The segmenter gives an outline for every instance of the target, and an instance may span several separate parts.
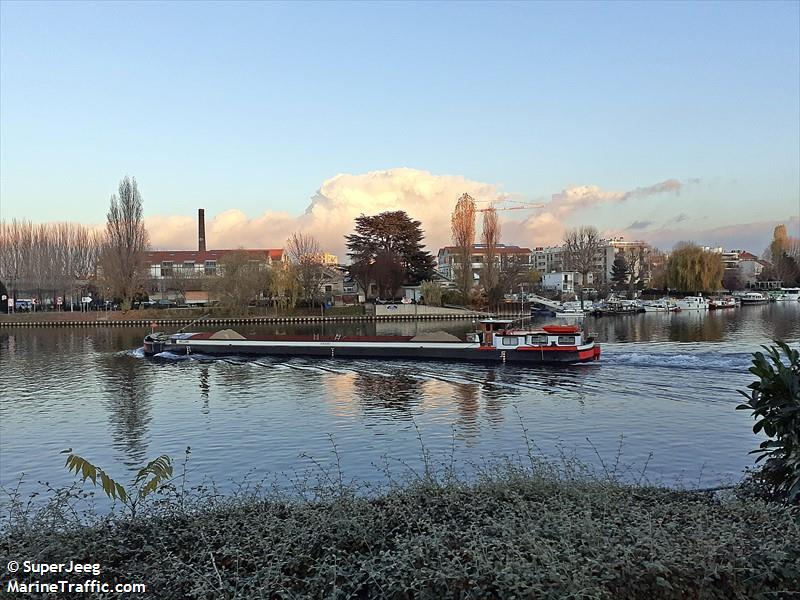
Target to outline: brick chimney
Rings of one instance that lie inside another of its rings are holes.
[[[200,208],[198,211],[198,251],[202,252],[206,252],[205,228],[204,209]]]

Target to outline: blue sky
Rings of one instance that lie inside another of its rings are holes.
[[[528,199],[546,199],[574,185],[622,192],[672,179],[686,183],[678,195],[577,210],[564,217],[568,225],[588,221],[610,230],[650,221],[653,229],[681,215],[687,231],[790,218],[800,211],[800,14],[798,2],[750,3],[352,3],[1,3],[0,18],[0,217],[102,223],[110,195],[124,174],[137,176],[148,214],[191,216],[199,205],[212,215],[234,208],[253,218],[268,210],[300,215],[325,181],[341,173],[359,174],[404,167],[483,182]]]

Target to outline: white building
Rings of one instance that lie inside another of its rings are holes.
[[[565,254],[563,246],[553,246],[549,247],[538,247],[533,250],[531,260],[532,267],[542,273],[562,272],[565,267]],[[592,280],[602,284],[610,281],[615,254],[619,250],[612,242],[608,242],[596,251],[592,267]],[[626,242],[623,244],[637,244],[645,242]],[[616,242],[620,243],[621,237]]]
[[[580,286],[582,282],[582,278],[580,273],[573,271],[557,271],[553,272],[545,273],[542,278],[542,288],[547,291],[553,291],[568,294],[574,294],[576,291],[576,286]],[[587,285],[593,284],[593,277],[590,272],[587,276]]]

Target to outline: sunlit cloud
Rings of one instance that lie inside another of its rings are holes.
[[[643,199],[665,193],[678,194],[685,184],[672,178],[656,184],[627,191],[608,191],[593,185],[574,186],[552,195],[550,202],[543,208],[536,211],[522,222],[508,224],[503,230],[518,237],[536,240],[536,245],[556,244],[560,243],[568,226],[567,220],[573,215],[581,211],[605,205],[625,203],[629,201]]]
[[[325,249],[337,254],[344,261],[346,253],[344,236],[352,231],[354,218],[362,214],[374,214],[385,211],[402,210],[421,222],[427,247],[434,251],[450,242],[450,214],[457,200],[465,191],[477,200],[479,209],[494,203],[499,207],[511,196],[495,184],[480,182],[456,175],[438,175],[408,167],[359,174],[340,174],[324,181],[301,215],[291,215],[285,212],[267,211],[258,217],[250,217],[240,210],[231,209],[216,215],[207,215],[206,236],[208,248],[267,247],[281,247],[292,231],[303,231],[317,237]],[[560,243],[569,218],[594,207],[635,201],[666,193],[678,193],[684,184],[677,180],[669,179],[650,186],[620,191],[604,190],[594,185],[572,186],[552,195],[543,208],[500,213],[504,242],[531,246]],[[187,249],[196,247],[197,233],[196,214],[176,216],[158,215],[146,218],[153,248]],[[650,222],[635,222],[642,228],[649,226]]]
[[[507,196],[497,185],[484,183],[453,175],[437,175],[407,167],[356,175],[341,174],[324,181],[302,215],[294,216],[281,212],[268,211],[252,219],[236,208],[217,215],[206,215],[206,237],[209,248],[266,247],[282,246],[291,232],[301,230],[317,237],[324,248],[337,254],[343,259],[346,253],[344,236],[352,232],[354,219],[361,214],[372,214],[393,210],[404,210],[413,218],[421,221],[427,247],[435,249],[450,242],[450,214],[459,196],[468,192],[482,208]],[[196,246],[197,228],[195,215],[180,216],[156,216],[146,219],[153,247],[162,248],[192,248]]]

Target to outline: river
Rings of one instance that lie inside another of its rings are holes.
[[[25,473],[23,490],[38,489],[40,481],[56,486],[70,482],[60,451],[70,447],[124,481],[145,461],[165,453],[178,460],[191,445],[190,476],[195,483],[207,477],[225,491],[244,479],[286,474],[334,461],[331,439],[335,442],[345,477],[380,481],[388,471],[399,476],[421,466],[420,438],[434,461],[450,462],[465,467],[494,456],[512,456],[526,453],[525,425],[529,441],[549,457],[574,456],[601,469],[614,463],[621,447],[620,469],[633,480],[643,472],[647,482],[702,487],[735,482],[753,459],[747,452],[757,445],[749,413],[734,410],[752,376],[747,372],[751,352],[779,337],[796,345],[800,339],[800,303],[777,303],[704,313],[651,314],[587,319],[586,324],[602,344],[603,358],[597,363],[565,368],[380,360],[176,357],[144,358],[140,349],[143,329],[0,329],[0,483],[8,489]],[[442,329],[460,335],[472,327],[468,322],[327,324],[325,333],[405,334]],[[259,326],[270,332],[314,332],[318,326]]]

